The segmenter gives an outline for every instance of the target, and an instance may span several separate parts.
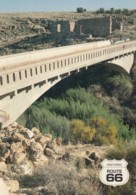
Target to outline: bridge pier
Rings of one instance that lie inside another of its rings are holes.
[[[136,51],[134,54],[134,60],[130,73],[132,78],[135,83],[136,83]]]

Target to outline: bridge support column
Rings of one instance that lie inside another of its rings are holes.
[[[134,60],[130,74],[131,74],[132,78],[136,84],[136,51],[134,54]]]

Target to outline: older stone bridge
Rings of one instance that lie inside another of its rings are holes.
[[[44,93],[54,85],[64,78],[89,67],[95,64],[102,62],[108,62],[110,67],[111,64],[115,64],[120,67],[122,67],[125,71],[129,73],[132,67],[136,62],[135,54],[136,48],[136,41],[125,42],[118,44],[111,44],[110,41],[100,41],[102,42],[90,43],[82,44],[49,49],[18,54],[4,56],[0,57],[0,123],[5,126],[16,120],[24,111]]]

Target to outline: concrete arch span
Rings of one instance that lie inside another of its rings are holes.
[[[38,83],[33,86],[29,86],[23,89],[19,90],[15,95],[14,91],[9,94],[7,94],[7,97],[3,97],[2,101],[0,101],[0,109],[1,107],[0,118],[0,124],[1,122],[3,127],[4,127],[10,124],[14,121],[28,108],[42,95],[49,89],[61,80],[58,77],[57,79],[53,81],[53,80],[46,83],[45,81]],[[4,113],[4,115],[1,114],[2,113]]]
[[[116,64],[112,63],[105,63],[102,65],[106,68],[108,69],[106,70],[118,72],[124,74],[128,74],[126,75],[130,74],[122,67]]]
[[[134,54],[133,53],[119,57],[115,59],[113,59],[107,62],[110,64],[114,64],[117,69],[117,70],[121,70],[121,69],[128,73],[132,72],[131,71],[132,66],[134,63]]]

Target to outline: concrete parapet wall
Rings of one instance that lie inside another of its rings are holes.
[[[10,69],[10,66],[13,65],[15,66],[17,64],[18,67],[20,65],[18,64],[24,65],[31,62],[36,61],[43,59],[47,59],[47,60],[51,58],[62,56],[75,53],[75,52],[79,52],[87,50],[91,50],[99,48],[104,47],[111,45],[111,43],[108,39],[107,41],[102,41],[90,43],[74,45],[70,46],[65,46],[61,47],[53,48],[42,50],[35,51],[24,53],[17,54],[5,56],[0,57],[0,70],[3,69]]]

